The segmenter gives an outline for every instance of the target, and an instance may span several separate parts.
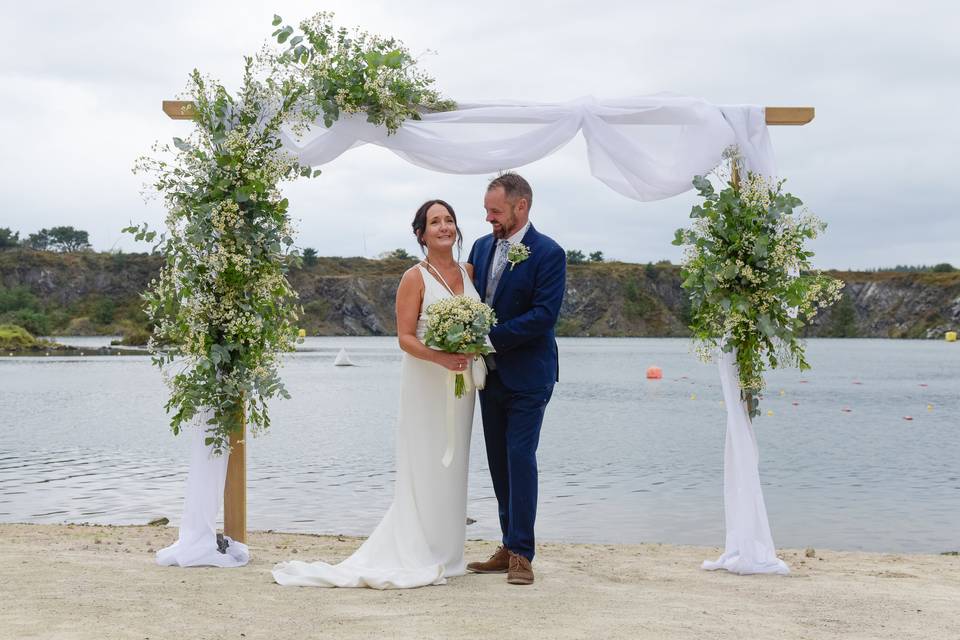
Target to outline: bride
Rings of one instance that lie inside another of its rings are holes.
[[[468,462],[475,393],[469,392],[457,400],[448,384],[449,372],[470,373],[468,356],[441,352],[423,345],[426,324],[425,309],[442,298],[461,294],[480,300],[472,282],[472,265],[455,262],[453,248],[461,249],[462,238],[453,209],[443,200],[432,200],[421,205],[411,225],[421,247],[425,249],[426,259],[404,273],[397,292],[396,314],[399,343],[402,350],[400,407],[396,445],[396,473],[394,501],[377,527],[355,553],[339,564],[295,561],[276,564],[272,572],[277,583],[292,586],[406,588],[445,583],[447,577],[465,574],[464,552]],[[454,403],[455,442],[454,457],[448,467],[441,462],[447,445],[446,426],[448,401]]]

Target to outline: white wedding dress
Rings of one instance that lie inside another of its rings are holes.
[[[319,562],[290,561],[277,564],[272,571],[276,582],[284,586],[362,587],[394,589],[444,584],[447,577],[464,575],[465,571],[464,550],[469,449],[476,394],[471,383],[462,398],[456,400],[450,380],[452,372],[438,365],[403,353],[401,367],[401,390],[396,448],[396,476],[393,502],[375,530],[353,555],[336,565]],[[420,266],[425,287],[416,334],[422,342],[425,332],[425,309],[434,302],[452,295],[442,283]],[[441,463],[448,446],[447,402],[453,403],[453,458],[448,467]],[[479,300],[479,296],[462,266],[465,295]]]

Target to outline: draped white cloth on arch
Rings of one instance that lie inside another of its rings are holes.
[[[499,103],[460,104],[454,111],[424,114],[420,121],[408,120],[394,134],[367,122],[364,115],[344,115],[328,129],[319,123],[302,138],[284,135],[284,146],[303,163],[315,166],[329,163],[350,149],[367,143],[382,146],[415,165],[435,171],[457,174],[482,174],[520,167],[552,154],[581,132],[585,140],[591,174],[618,193],[638,201],[653,201],[677,195],[691,189],[693,176],[706,174],[720,163],[724,149],[735,143],[739,148],[745,169],[771,177],[777,172],[762,107],[751,105],[714,105],[699,99],[669,94],[659,94],[628,99],[598,100],[589,96],[561,104]],[[728,414],[724,465],[724,489],[727,535],[724,554],[715,562],[704,562],[704,569],[722,568],[738,573],[787,573],[787,566],[776,557],[760,486],[756,442],[744,405],[739,400],[736,364],[723,355],[719,358]],[[201,487],[190,485],[188,492],[206,491],[213,500],[222,499],[222,484]],[[181,533],[188,522],[197,522],[187,512],[191,504],[209,504],[188,494]],[[196,464],[221,464],[208,456],[192,455],[191,474]],[[214,529],[216,514],[206,511],[203,532]]]
[[[393,134],[366,121],[364,115],[345,115],[331,127],[316,126],[302,141],[285,135],[283,145],[307,165],[327,164],[351,148],[370,143],[385,147],[412,164],[435,171],[456,174],[481,174],[523,166],[552,154],[581,132],[586,142],[591,174],[625,197],[643,201],[660,200],[692,189],[692,177],[710,172],[720,161],[725,148],[738,143],[749,170],[771,175],[776,174],[762,106],[715,106],[698,99],[665,94],[637,98],[608,101],[587,97],[560,104],[502,103],[460,104],[458,110],[424,114],[420,121],[408,120]]]

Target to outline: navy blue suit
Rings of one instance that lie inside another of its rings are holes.
[[[497,499],[504,546],[532,561],[535,547],[534,528],[538,490],[536,453],[545,409],[558,379],[558,356],[554,328],[558,319],[565,289],[566,253],[553,239],[541,234],[531,224],[521,241],[530,249],[529,257],[512,268],[509,263],[505,266],[492,302],[498,320],[490,334],[496,367],[489,372],[485,389],[479,393],[488,463]],[[481,298],[486,300],[487,282],[496,244],[492,234],[475,241],[468,260],[474,267],[474,284]]]

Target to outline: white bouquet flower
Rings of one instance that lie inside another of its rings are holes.
[[[487,343],[487,337],[496,320],[493,309],[484,303],[462,295],[444,299],[432,304],[426,309],[427,321],[424,343],[428,346],[450,353],[474,354],[475,356],[489,353],[491,349]],[[455,394],[458,399],[464,395],[465,387],[463,374],[457,373],[455,383]]]

